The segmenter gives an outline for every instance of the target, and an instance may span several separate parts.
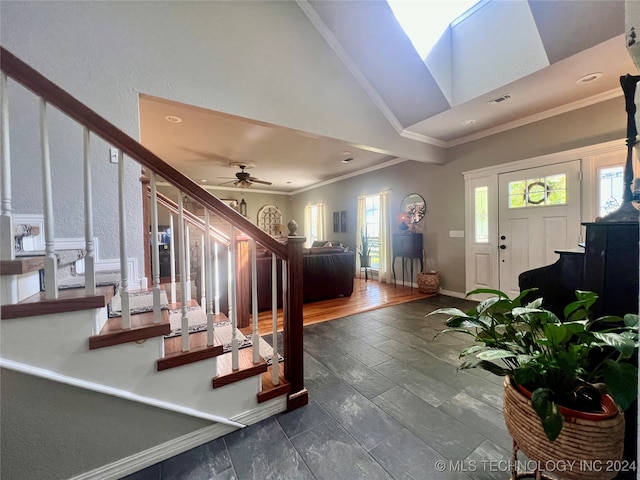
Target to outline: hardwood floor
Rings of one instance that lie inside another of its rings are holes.
[[[396,286],[375,281],[366,281],[357,277],[354,280],[354,290],[351,297],[339,298],[305,304],[303,308],[304,322],[305,326],[389,306],[429,297],[435,295],[421,293],[418,289],[400,285]],[[258,321],[258,331],[260,335],[272,334],[272,311],[259,312]],[[281,308],[278,312],[278,331],[283,331],[282,312]],[[252,328],[247,328],[249,333]]]

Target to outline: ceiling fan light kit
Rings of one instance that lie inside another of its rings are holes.
[[[260,180],[255,177],[251,176],[245,169],[254,168],[256,165],[248,163],[233,162],[229,164],[232,167],[240,168],[242,171],[235,173],[236,179],[233,183],[234,186],[241,188],[249,188],[254,183],[258,183],[266,185],[272,185],[272,182]]]

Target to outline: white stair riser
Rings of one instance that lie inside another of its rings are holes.
[[[38,270],[27,274],[17,275],[9,275],[3,276],[0,280],[0,301],[2,305],[6,304],[17,303],[39,292],[40,292],[40,278]]]
[[[156,372],[156,361],[159,357],[162,338],[156,338],[93,350],[88,350],[88,339],[100,314],[95,311],[79,311],[10,320],[3,320],[0,348],[3,358],[84,380],[109,386],[211,414],[230,418],[258,408],[257,396],[260,386],[260,375],[214,390],[212,384],[215,358],[160,372]]]

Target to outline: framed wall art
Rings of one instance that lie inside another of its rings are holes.
[[[238,201],[235,199],[220,199],[221,201],[235,210],[238,211]]]

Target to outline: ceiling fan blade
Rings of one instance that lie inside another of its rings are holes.
[[[230,180],[216,185],[221,186],[233,183],[234,181],[233,179],[230,179]],[[221,178],[225,178],[223,177],[218,177]]]
[[[254,183],[258,183],[268,185],[272,185],[272,182],[265,181],[259,180],[255,178],[250,178],[250,181]]]

